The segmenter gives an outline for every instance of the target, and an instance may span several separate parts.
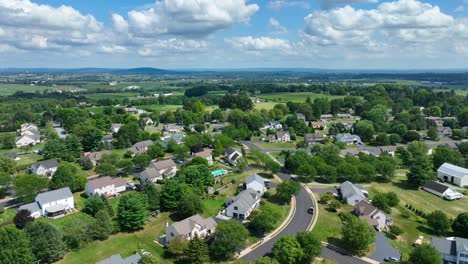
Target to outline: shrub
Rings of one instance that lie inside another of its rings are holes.
[[[267,191],[267,193],[266,191],[263,195],[263,198],[268,199],[271,197],[271,193]]]
[[[4,207],[0,207],[0,214],[3,214],[5,210]]]
[[[398,236],[402,234],[404,232],[403,229],[398,226],[394,225],[391,225],[390,228],[390,232],[395,235]]]

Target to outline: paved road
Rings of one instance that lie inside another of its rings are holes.
[[[296,197],[296,207],[297,209],[291,221],[286,228],[282,231],[276,236],[255,249],[243,257],[242,256],[242,260],[249,261],[253,261],[263,256],[270,254],[273,246],[276,241],[281,237],[289,234],[294,235],[298,232],[306,231],[308,227],[312,220],[312,215],[307,213],[307,208],[311,207],[313,204],[312,200],[306,190],[301,186],[301,191]],[[278,175],[282,180],[286,180],[290,178],[289,174],[279,173]]]
[[[400,252],[392,247],[389,242],[385,236],[382,232],[376,232],[376,237],[375,244],[376,248],[372,255],[368,257],[379,262],[383,262],[384,258],[389,257],[394,257],[400,259],[401,254],[400,253]]]
[[[364,261],[357,258],[352,257],[348,255],[340,253],[331,249],[327,247],[324,247],[320,256],[326,258],[330,258],[336,261],[337,263],[342,264],[368,264],[368,263]]]

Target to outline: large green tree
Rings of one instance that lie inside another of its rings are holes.
[[[96,215],[96,220],[94,224],[92,225],[91,229],[92,237],[95,239],[103,240],[107,239],[112,232],[113,231],[112,220],[108,212],[104,209],[105,210],[100,210]]]
[[[236,252],[241,250],[246,245],[246,241],[248,237],[249,233],[245,227],[240,223],[234,220],[227,220],[219,223],[214,234],[214,239],[210,246],[210,252],[213,257],[218,260],[224,260],[228,259]]]
[[[322,250],[322,244],[319,238],[312,232],[301,232],[297,234],[296,238],[304,252],[303,262],[307,263],[311,263],[315,258],[315,257],[319,256]]]
[[[433,165],[430,159],[427,155],[421,155],[413,158],[411,162],[410,169],[409,173],[407,175],[408,179],[408,183],[412,186],[416,188],[422,185],[423,185],[433,177]]]
[[[417,246],[414,250],[410,255],[409,259],[409,263],[414,264],[442,264],[442,258],[440,254],[435,247],[429,244],[424,244]]]
[[[2,245],[0,248],[0,264],[31,264],[35,263],[35,258],[32,251],[30,242],[23,231],[17,229],[12,225],[0,228],[0,245]]]
[[[137,230],[143,228],[145,223],[147,212],[147,198],[145,195],[137,193],[129,193],[122,196],[119,202],[118,208],[118,212],[117,216],[118,218],[118,222],[122,230],[127,231],[132,231]]]
[[[293,180],[287,180],[287,181],[280,183],[277,187],[276,192],[277,190],[276,196],[278,200],[284,203],[289,203],[292,196],[293,196],[299,193],[301,187],[299,183]]]
[[[272,208],[273,207],[266,205],[262,205],[260,209],[251,214],[249,223],[249,227],[254,230],[260,234],[264,234],[269,232],[273,230],[275,228],[276,224],[276,223],[280,217],[279,213]]]
[[[34,200],[37,194],[48,187],[48,179],[44,177],[35,175],[31,175],[27,174],[29,175],[24,175],[16,176],[14,182],[14,187],[16,192],[17,200],[21,202],[30,202]]]
[[[192,192],[194,191],[191,191],[183,193],[178,203],[177,210],[177,214],[180,219],[183,219],[199,213],[203,213],[203,205],[200,196],[194,193]]]
[[[442,211],[440,210],[436,210],[428,215],[427,218],[427,222],[434,232],[440,234],[445,234],[448,230],[450,227],[451,222],[447,215]]]
[[[460,237],[468,238],[468,212],[463,212],[465,213],[460,213],[454,220],[452,224],[452,228],[456,235]]]
[[[347,216],[343,222],[342,231],[342,235],[344,243],[348,248],[350,250],[356,252],[366,252],[369,248],[371,244],[375,241],[375,232],[372,227],[369,226],[365,221],[353,216]]]
[[[196,235],[193,239],[191,239],[188,245],[188,247],[185,253],[187,262],[189,263],[198,264],[201,264],[209,262],[209,252],[208,247],[205,241],[200,238]]]
[[[31,243],[31,246],[33,253],[36,257],[36,259],[42,263],[51,263],[59,260],[65,255],[66,251],[66,245],[63,239],[63,236],[59,230],[58,230],[52,225],[48,223],[40,221],[36,221],[26,226],[25,231]]]
[[[281,264],[294,264],[301,263],[304,257],[304,252],[300,244],[296,238],[290,235],[284,235],[276,241],[273,247],[272,252],[276,260]]]

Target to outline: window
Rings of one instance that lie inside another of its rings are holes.
[[[171,237],[174,237],[174,233],[172,232],[170,233]]]
[[[468,258],[468,254],[460,253],[460,257],[464,258]]]
[[[234,210],[238,210],[238,207],[236,206],[234,206]]]

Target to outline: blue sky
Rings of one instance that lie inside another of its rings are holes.
[[[468,68],[468,0],[246,0],[159,0],[155,1],[135,0],[116,1],[108,0],[0,0],[0,67],[103,67],[122,68],[147,66],[162,68],[234,68],[273,67],[351,69],[403,69]]]

